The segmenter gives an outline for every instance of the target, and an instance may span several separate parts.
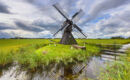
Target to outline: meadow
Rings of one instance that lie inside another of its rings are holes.
[[[85,61],[83,60],[89,59],[89,57],[100,54],[101,49],[97,44],[102,46],[117,44],[121,45],[130,43],[130,39],[77,39],[79,45],[86,46],[86,51],[84,51],[80,49],[75,49],[70,45],[66,45],[58,44],[59,40],[60,39],[0,39],[0,67],[4,67],[15,62],[16,62],[20,65],[28,70],[32,70],[33,71],[37,70],[37,68],[41,67],[44,65],[48,65],[54,63],[63,63],[66,65],[69,63],[80,61]],[[129,74],[128,70],[130,70],[130,66],[127,61],[125,59],[123,64],[118,63],[114,63],[115,66],[111,67],[108,66],[108,70],[110,68],[113,70],[103,73],[104,74],[101,80],[116,80],[117,76],[119,79],[120,80],[127,79],[129,78],[124,78]],[[130,54],[130,49],[126,52],[128,54],[128,58]],[[118,68],[120,70],[117,70],[117,66]],[[123,78],[121,77],[124,76]],[[112,46],[108,46],[110,47]],[[119,75],[116,75],[117,74]]]
[[[54,40],[46,39],[1,39],[0,42],[0,66],[5,66],[14,62],[18,62],[20,65],[24,66],[28,69],[32,69],[33,70],[40,66],[47,65],[51,63],[55,63],[63,62],[65,64],[76,61],[84,60],[88,57],[92,55],[95,55],[100,52],[100,50],[97,46],[91,45],[85,45],[87,49],[87,51],[72,49],[71,50],[71,45],[63,45],[57,44],[59,40],[60,39],[52,39]],[[48,53],[45,54],[43,53],[44,51]],[[80,45],[83,45],[81,42]]]
[[[44,39],[0,39],[0,52],[7,52],[13,50],[17,50],[21,47],[23,47],[33,44],[33,45],[38,44],[48,44],[49,42],[49,40],[47,39],[42,40]]]
[[[4,52],[8,51],[6,52],[13,50],[17,50],[21,47],[23,47],[33,44],[31,45],[42,44],[57,43],[59,42],[59,39],[0,39],[0,52]],[[130,39],[77,39],[79,45],[84,45],[84,43],[91,44],[98,44],[102,45],[117,44],[122,44],[120,45],[130,43]]]
[[[125,44],[130,43],[130,39],[78,39],[79,44],[80,43],[85,42],[91,44],[100,44],[104,45],[109,44]]]

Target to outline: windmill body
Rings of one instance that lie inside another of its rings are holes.
[[[60,31],[64,30],[61,41],[60,40],[60,44],[69,44],[69,45],[73,44],[77,44],[77,43],[72,34],[73,26],[75,28],[82,34],[86,37],[87,36],[83,34],[85,33],[81,32],[83,31],[73,22],[77,22],[79,19],[83,14],[81,13],[84,11],[81,10],[76,13],[73,15],[71,21],[66,14],[61,8],[59,5],[60,4],[55,4],[53,5],[56,10],[67,20],[65,21],[64,21],[63,25],[61,27],[54,35],[54,36]]]
[[[64,30],[64,32],[62,38],[60,42],[60,44],[77,44],[77,43],[72,34],[72,23],[70,23]]]

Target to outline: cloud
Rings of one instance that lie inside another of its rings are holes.
[[[1,2],[0,3],[0,13],[5,13],[9,14],[11,12],[7,9],[9,8]]]
[[[28,31],[36,32],[40,32],[44,30],[45,29],[38,26],[35,26],[31,24],[27,24],[27,22],[17,21],[15,21],[16,27],[17,25],[20,29]]]
[[[53,19],[55,18],[58,22],[57,16],[58,18],[59,16],[59,21],[64,19],[62,15],[58,12],[57,11],[53,6],[53,4],[58,3],[59,3],[59,8],[61,8],[64,12],[66,14],[72,16],[72,14],[74,14],[76,8],[74,7],[76,3],[76,1],[74,0],[59,0],[61,1],[55,0],[49,0],[45,1],[39,0],[26,0],[26,1],[35,6],[41,11],[42,11],[44,15],[48,16]]]
[[[130,10],[127,10],[123,12],[122,11],[119,15],[118,13],[114,14],[115,15],[124,21],[129,22],[130,20]]]
[[[98,2],[93,5],[89,12],[89,16],[90,15],[87,19],[87,21],[91,20],[98,16],[101,12],[112,9],[116,8],[128,3],[129,1],[130,3],[130,0],[102,0]]]
[[[57,11],[52,6],[53,4],[58,2],[66,13],[71,17],[71,16],[81,8],[83,9],[86,14],[85,16],[80,19],[79,23],[76,23],[78,26],[82,28],[83,32],[84,32],[89,35],[88,36],[88,37],[95,38],[99,38],[110,37],[116,35],[120,36],[119,35],[127,37],[130,35],[129,31],[130,31],[129,27],[130,25],[129,20],[130,22],[130,12],[129,8],[130,0],[75,0],[77,1],[73,0],[44,0],[46,1],[40,0],[1,0],[0,5],[0,9],[7,10],[5,11],[1,11],[5,13],[0,14],[0,30],[1,34],[0,36],[2,36],[2,34],[9,37],[10,36],[16,35],[26,37],[49,37],[57,31],[61,26],[64,20],[65,20],[63,16]],[[80,33],[76,33],[75,29],[73,33],[78,37],[80,37]],[[61,37],[61,32],[56,36]],[[105,18],[106,15],[109,15],[109,17]],[[14,14],[9,14],[9,13],[13,13]],[[2,9],[1,7],[2,5]]]
[[[61,23],[55,23],[57,22],[53,23],[45,23],[44,21],[40,20],[35,20],[32,24],[36,26],[40,26],[41,27],[48,31],[49,31],[53,34],[61,28]]]
[[[52,33],[51,35],[50,31],[45,31],[45,30],[41,32],[36,32],[38,33],[30,31],[29,31],[18,29],[14,30],[10,29],[5,29],[7,30],[2,30],[0,33],[0,38],[5,38],[18,37],[31,38],[48,38],[52,37]]]
[[[97,38],[101,37],[100,38],[108,37],[106,38],[114,36],[120,36],[129,37],[130,35],[130,26],[129,28],[130,24],[128,21],[129,21],[130,14],[130,10],[126,10],[128,9],[124,10],[120,10],[113,13],[111,13],[111,17],[108,19],[104,19],[99,21],[98,23],[94,24],[88,25],[89,27],[84,28],[90,31],[86,32],[88,33],[90,38],[95,37],[99,37]],[[126,7],[125,5],[124,7],[126,8]],[[127,8],[128,7],[130,6],[127,6]],[[127,11],[127,15],[126,13]],[[91,36],[92,35],[94,36]]]
[[[0,30],[11,29],[16,29],[16,28],[10,25],[4,23],[0,23]]]
[[[0,38],[11,38],[12,36],[10,34],[2,32],[0,32]]]

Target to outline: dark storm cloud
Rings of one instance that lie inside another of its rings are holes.
[[[112,16],[113,17],[109,19],[105,22],[98,26],[102,27],[98,30],[100,31],[107,34],[111,34],[121,32],[122,33],[126,33],[130,31],[130,25],[129,27],[130,23],[129,24],[130,19],[129,16],[130,18],[130,10],[126,10],[120,13],[121,12],[119,12]]]
[[[61,25],[59,24],[53,24],[55,23],[49,24],[45,24],[43,21],[37,20],[33,22],[33,25],[40,26],[44,28],[45,30],[49,30],[51,33],[55,33],[60,27],[61,29]]]
[[[15,24],[21,29],[28,31],[36,32],[40,32],[44,30],[45,29],[38,27],[40,26],[29,25],[23,22],[19,21],[15,21]]]
[[[46,6],[53,3],[55,1],[53,0],[49,0],[45,1],[41,0],[23,0],[25,1],[36,6],[40,8],[41,6],[45,6],[46,4]]]
[[[71,14],[74,10],[75,13],[76,7],[76,1],[74,0],[61,0],[63,1],[59,2],[60,3],[62,8],[65,10],[66,10],[67,14],[69,15],[70,12]]]
[[[46,1],[40,0],[26,0],[26,1],[35,6],[42,11],[44,12],[42,13],[46,13],[49,14],[51,15],[48,15],[51,17],[53,16],[50,16],[53,15],[54,17],[54,14],[50,14],[51,13],[53,11],[54,11],[54,7],[52,5],[56,3],[59,3],[60,6],[58,7],[64,10],[66,14],[70,15],[69,14],[70,12],[74,12],[72,11],[76,9],[76,7],[74,7],[76,3],[76,1],[74,0],[59,0],[61,1],[57,0],[50,0]],[[55,12],[52,13],[55,13],[56,11],[55,9]],[[48,12],[46,12],[46,11],[47,11]]]
[[[1,32],[0,33],[0,38],[11,38],[11,35],[9,33]]]
[[[36,0],[25,0],[28,2],[32,3]]]
[[[115,23],[108,23],[110,24],[102,25],[102,26],[100,30],[99,31],[104,33],[105,34],[112,34],[117,32],[118,28],[120,28],[119,24]]]
[[[9,8],[1,2],[0,3],[0,13],[5,13],[9,14],[11,12],[7,9]]]
[[[0,23],[0,30],[12,29],[13,30],[17,28],[14,28],[14,27],[4,23]]]
[[[42,22],[44,21],[34,21],[33,25],[34,23],[34,25],[43,27],[45,30],[49,31],[53,34],[59,30],[62,26],[62,23],[64,22],[62,22],[58,24],[59,23],[55,24],[54,23],[52,24],[46,24]],[[76,31],[74,28],[73,32],[76,33],[78,32],[76,28]],[[81,34],[81,35],[77,35],[79,36],[77,37],[81,37],[81,36],[82,34],[80,32],[78,33]],[[60,31],[60,32],[64,32],[62,31],[64,30]],[[62,33],[57,33],[60,34]],[[85,36],[83,36],[83,37],[84,37]]]
[[[43,12],[43,15],[45,15],[52,19],[53,20],[57,22],[53,23],[49,23],[49,24],[43,22],[45,21],[34,21],[33,25],[34,23],[34,25],[43,27],[45,30],[49,30],[51,33],[55,33],[58,29],[60,29],[63,22],[63,20],[65,20],[62,15],[61,16],[59,12],[58,14],[58,11],[52,6],[53,4],[58,3],[60,4],[60,8],[63,9],[66,13],[67,14],[69,15],[70,12],[74,12],[72,11],[75,7],[74,6],[76,2],[75,0],[60,0],[62,1],[54,0],[56,1],[52,0],[48,0],[48,3],[47,1],[39,0],[28,0],[26,1],[33,5],[37,7],[39,10]]]
[[[129,23],[130,19],[130,10],[127,10],[125,11],[121,14],[117,14],[117,18],[118,17],[123,20]]]

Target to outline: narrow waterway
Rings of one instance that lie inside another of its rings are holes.
[[[108,51],[104,51],[104,53],[99,56],[93,56],[88,62],[88,60],[85,62],[80,62],[72,64],[71,64],[68,66],[67,66],[60,64],[53,64],[49,66],[51,67],[43,67],[43,70],[42,71],[38,71],[34,73],[30,73],[26,71],[20,69],[20,67],[16,64],[18,63],[15,63],[10,67],[7,69],[3,69],[0,74],[1,76],[0,75],[0,80],[80,80],[89,78],[95,80],[99,80],[97,79],[101,72],[105,70],[106,66],[114,61],[119,59],[119,55],[121,55],[125,56],[127,54],[123,53],[127,50],[126,49],[130,47],[130,44],[125,44],[127,45],[123,45],[117,52]]]

